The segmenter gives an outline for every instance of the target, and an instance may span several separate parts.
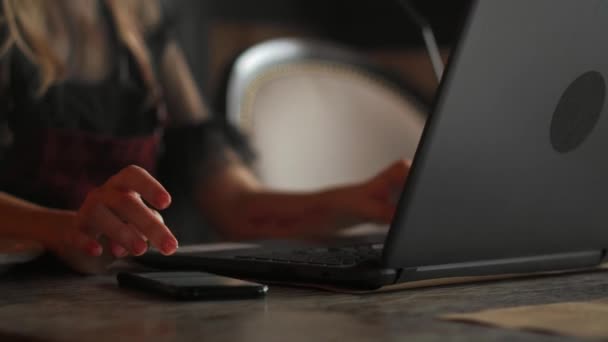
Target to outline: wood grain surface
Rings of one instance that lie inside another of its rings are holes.
[[[442,321],[436,317],[446,314],[524,305],[591,300],[608,297],[608,271],[600,271],[429,288],[370,295],[339,294],[307,289],[272,286],[266,299],[252,300],[197,302],[175,302],[118,288],[115,276],[84,277],[38,267],[14,271],[0,277],[0,341],[264,341],[402,341],[409,340],[436,341],[569,341],[574,340],[569,338],[506,330]]]

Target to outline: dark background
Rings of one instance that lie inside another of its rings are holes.
[[[270,24],[291,29],[303,30],[320,38],[344,44],[357,49],[369,50],[407,48],[422,46],[422,41],[416,27],[407,18],[394,0],[349,0],[164,0],[177,21],[177,35],[180,42],[185,49],[197,81],[205,92],[210,86],[210,60],[213,52],[209,43],[210,35],[215,24],[229,22]],[[413,4],[429,19],[442,46],[451,47],[456,37],[460,25],[471,0],[412,0]]]

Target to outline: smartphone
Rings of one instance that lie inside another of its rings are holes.
[[[178,300],[218,300],[259,298],[264,296],[269,288],[265,285],[207,273],[199,272],[157,272],[135,273],[121,272],[117,276],[119,286],[132,289],[151,293]]]

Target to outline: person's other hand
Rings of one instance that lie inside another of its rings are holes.
[[[68,235],[63,237],[63,242],[69,244],[91,256],[99,256],[110,253],[116,257],[123,257],[129,254],[137,256],[144,254],[148,248],[148,242],[162,253],[168,255],[176,251],[178,242],[156,210],[166,209],[171,204],[171,197],[161,184],[142,168],[135,166],[129,166],[111,178],[104,184],[90,192],[76,214],[73,228],[63,232]],[[100,241],[101,237],[108,242],[103,245]],[[110,249],[104,253],[104,248]]]
[[[317,193],[309,194],[288,194],[269,191],[256,191],[244,196],[244,200],[236,202],[235,207],[227,211],[220,224],[223,228],[223,233],[232,239],[291,238],[320,238],[334,234],[341,229],[365,222],[388,223],[392,221],[396,208],[396,198],[402,189],[410,169],[410,163],[406,161],[397,161],[369,180],[360,184],[338,187]]]
[[[398,198],[403,188],[410,170],[411,163],[408,161],[399,161],[394,163],[366,182],[329,191],[327,195],[334,215],[342,225],[352,225],[367,222],[386,224],[391,223],[395,214]]]

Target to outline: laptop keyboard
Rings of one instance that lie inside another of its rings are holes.
[[[236,256],[237,259],[265,262],[300,264],[305,264],[317,266],[323,266],[340,267],[353,266],[370,260],[379,261],[382,254],[383,244],[368,244],[364,245],[324,248],[311,248],[286,251],[262,252]]]

